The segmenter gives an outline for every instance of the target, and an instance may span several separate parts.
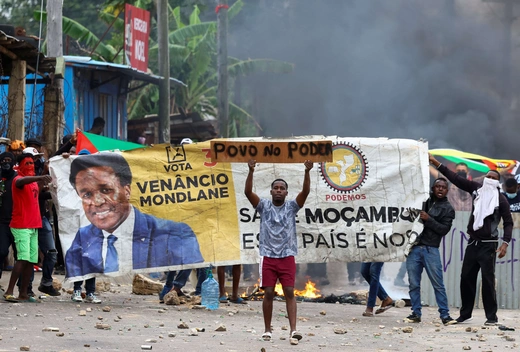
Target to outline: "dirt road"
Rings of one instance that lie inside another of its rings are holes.
[[[474,351],[498,351],[519,350],[520,310],[499,310],[499,321],[517,331],[503,331],[496,327],[482,327],[485,320],[483,310],[476,309],[472,323],[444,327],[439,321],[436,307],[424,307],[422,323],[408,324],[401,322],[410,312],[409,308],[394,308],[374,317],[365,317],[361,315],[364,309],[362,305],[314,303],[303,302],[298,304],[298,329],[304,336],[297,346],[290,345],[288,326],[284,302],[275,302],[273,318],[273,339],[269,342],[262,341],[263,325],[261,302],[257,301],[250,302],[246,305],[225,304],[215,311],[192,309],[187,305],[167,306],[160,304],[156,296],[144,296],[132,295],[130,284],[112,285],[111,292],[100,293],[103,303],[99,305],[72,303],[68,294],[46,298],[43,303],[10,303],[0,300],[0,351],[19,351],[22,346],[27,346],[32,351],[141,351],[151,347],[152,351],[263,351],[384,351],[463,351],[469,348]],[[330,291],[345,292],[346,288],[330,286]],[[0,283],[5,286],[10,275],[6,272]],[[188,326],[187,330],[177,327],[183,322]],[[221,325],[225,326],[226,331],[214,331]],[[452,316],[457,317],[457,309],[452,309]],[[407,333],[406,328],[413,328]]]

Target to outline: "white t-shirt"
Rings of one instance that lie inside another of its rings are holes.
[[[261,217],[260,225],[259,248],[259,252],[260,256],[264,256],[272,258],[283,258],[291,256],[296,256],[298,252],[296,230],[296,215],[300,208],[295,200],[287,201],[281,206],[275,206],[270,199],[261,199],[256,208]]]

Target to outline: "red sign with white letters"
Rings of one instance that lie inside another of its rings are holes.
[[[148,67],[148,51],[150,27],[150,12],[125,3],[125,63],[140,71],[146,72]]]

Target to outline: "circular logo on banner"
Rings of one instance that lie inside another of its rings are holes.
[[[368,173],[368,167],[366,159],[360,149],[348,143],[337,143],[332,146],[333,154],[333,162],[320,162],[320,170],[323,179],[330,188],[337,191],[347,193],[354,192],[363,185]]]

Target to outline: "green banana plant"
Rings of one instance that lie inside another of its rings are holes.
[[[185,113],[196,112],[202,115],[217,115],[217,41],[217,21],[204,22],[200,21],[200,9],[195,5],[188,18],[188,23],[183,23],[180,7],[169,8],[170,31],[168,36],[170,59],[170,75],[183,82],[187,86],[177,87],[172,91],[173,113],[182,109]],[[108,0],[99,15],[102,20],[112,27],[116,34],[112,39],[99,42],[99,38],[82,25],[71,19],[64,17],[63,32],[84,45],[88,49],[95,49],[92,54],[93,58],[104,61],[122,63],[123,53],[120,49],[123,44],[124,20],[118,16],[127,2],[145,8],[153,8],[153,0],[128,1]],[[231,92],[236,78],[262,72],[284,74],[292,72],[294,67],[291,63],[270,59],[250,59],[244,60],[228,57],[228,80]],[[133,119],[158,112],[159,92],[156,85],[148,85],[130,93],[128,97],[128,119]],[[256,129],[261,129],[260,125],[246,109],[233,103],[230,97],[229,110],[230,136],[238,136],[246,125],[251,125]],[[158,71],[158,43],[150,36],[149,49],[149,67],[153,73]],[[228,19],[232,20],[240,12],[244,5],[243,0],[237,0],[228,10]],[[46,14],[35,11],[35,18],[39,20],[40,16],[46,21]],[[151,27],[157,26],[152,16]]]
[[[84,43],[85,48],[90,50],[95,48],[92,54],[93,57],[99,60],[104,61],[111,62],[113,57],[116,55],[117,51],[113,46],[104,44],[98,40],[100,39],[84,26],[73,20],[64,16],[62,25],[64,33],[79,42]],[[43,22],[47,22],[47,12],[34,11],[34,18],[39,21],[41,17]]]

